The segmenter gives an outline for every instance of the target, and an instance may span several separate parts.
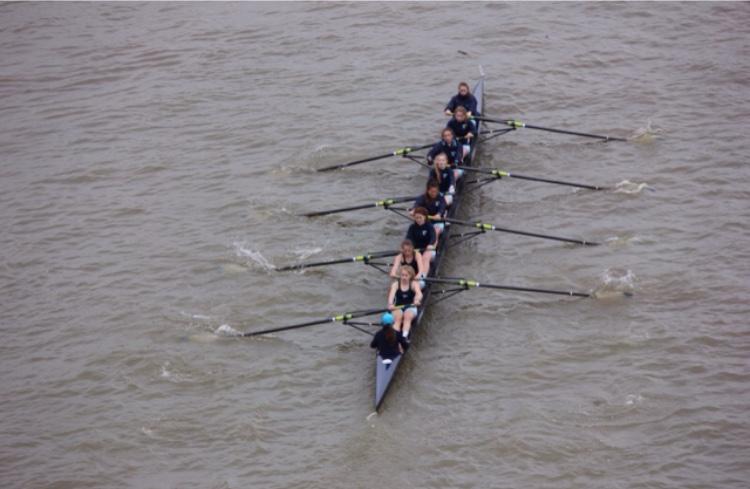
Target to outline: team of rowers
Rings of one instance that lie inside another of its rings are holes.
[[[388,291],[387,306],[389,310],[381,318],[382,329],[373,337],[371,347],[376,349],[385,363],[389,363],[408,348],[410,331],[413,320],[417,317],[422,298],[423,278],[428,276],[440,236],[444,229],[444,219],[448,209],[452,204],[456,183],[463,175],[462,165],[464,158],[470,154],[472,141],[477,135],[476,123],[470,117],[478,115],[476,98],[472,95],[468,84],[462,81],[458,86],[458,93],[450,99],[443,112],[451,118],[441,133],[440,139],[426,155],[430,171],[424,194],[417,198],[409,213],[414,221],[409,227],[400,248],[400,252],[394,259],[390,272],[393,281]]]

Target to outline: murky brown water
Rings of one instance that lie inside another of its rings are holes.
[[[750,474],[749,278],[750,14],[747,3],[425,4],[72,4],[0,4],[0,179],[1,321],[0,486],[17,488],[81,488],[508,487],[561,488],[747,487]],[[583,300],[474,290],[432,308],[380,416],[372,416],[373,364],[367,336],[340,325],[325,325],[252,341],[214,335],[224,323],[238,330],[257,329],[383,305],[386,284],[379,273],[353,264],[282,276],[268,268],[304,259],[321,260],[392,248],[400,240],[405,221],[380,209],[312,221],[297,216],[302,212],[415,193],[425,173],[404,160],[385,160],[334,174],[314,173],[313,169],[431,141],[444,121],[440,111],[460,79],[476,80],[478,63],[487,71],[486,114],[548,126],[640,138],[628,143],[603,143],[523,129],[483,145],[481,164],[530,175],[614,186],[619,190],[594,192],[508,179],[477,189],[463,207],[465,216],[519,229],[606,241],[606,246],[585,249],[494,232],[452,251],[443,273],[489,282],[552,288],[634,290],[635,296]]]

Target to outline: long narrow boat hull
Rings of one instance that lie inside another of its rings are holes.
[[[376,354],[375,403],[375,409],[379,410],[392,383],[399,366],[406,352],[398,357],[393,359],[391,364],[386,364],[380,356]],[[429,276],[436,277],[443,259],[449,247],[451,228],[447,224],[439,243],[434,260],[431,266]],[[418,330],[425,312],[429,304],[432,286],[428,283],[423,291],[422,303],[426,306],[419,308],[417,317],[413,321],[410,335],[413,339],[414,332]],[[453,203],[448,212],[448,217],[453,218],[457,213],[464,193],[465,177],[457,183]],[[484,77],[482,76],[475,86],[473,93],[478,100],[478,112],[483,113],[484,91]],[[463,163],[471,167],[475,162],[475,156],[478,149],[478,138],[473,142],[469,160]]]

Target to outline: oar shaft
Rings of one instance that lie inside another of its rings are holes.
[[[393,152],[381,155],[363,159],[343,164],[334,165],[318,169],[317,172],[324,172],[338,169],[342,169],[347,167],[365,163],[382,159],[393,156]]]
[[[547,183],[573,187],[582,188],[593,190],[603,190],[604,187],[597,186],[577,183],[558,180],[548,179],[537,177],[516,174],[514,173],[506,172],[499,176],[532,181]]]
[[[467,226],[475,227],[482,230],[503,232],[520,235],[545,239],[578,244],[588,246],[594,246],[599,245],[599,243],[556,236],[517,230],[506,228],[498,227],[494,225],[477,222],[472,222],[446,218],[447,219],[441,219],[450,223]]]
[[[491,175],[501,178],[512,178],[561,185],[594,190],[604,190],[606,187],[578,183],[530,176],[522,175],[495,169],[480,168],[458,165],[455,167],[466,171]]]
[[[340,169],[386,158],[394,156],[405,156],[413,152],[431,147],[434,144],[429,144],[416,147],[407,147],[398,149],[389,153],[342,164],[334,165],[318,169],[317,172],[323,172]]]
[[[534,288],[514,286],[505,285],[485,284],[476,281],[464,279],[451,279],[429,278],[422,279],[428,282],[449,284],[461,286],[467,289],[474,288],[487,288],[501,290],[506,290],[523,292],[540,293],[578,297],[591,297],[591,294],[581,292]]]
[[[313,321],[291,325],[274,328],[253,332],[247,332],[242,334],[241,336],[246,337],[256,336],[260,335],[267,334],[301,328],[322,324],[335,321],[335,318],[325,318],[327,319]]]
[[[296,329],[333,322],[344,321],[351,319],[387,312],[389,309],[374,309],[372,310],[368,310],[346,313],[323,319],[306,322],[292,325],[278,327],[259,331],[243,333],[241,336],[246,337],[256,336],[266,334]]]
[[[539,293],[580,297],[591,297],[591,294],[572,291],[555,290],[523,287],[488,284],[479,284],[478,287],[505,290],[525,292]]]
[[[558,129],[544,127],[526,124],[525,125],[526,128],[545,131],[549,132],[569,135],[573,135],[592,138],[601,139],[607,141],[611,140],[616,141],[626,141],[626,139],[607,136],[573,131]]]
[[[412,196],[400,197],[385,199],[372,203],[349,207],[329,210],[324,211],[320,211],[303,214],[306,217],[314,217],[332,214],[378,207],[387,208],[394,204],[414,200],[418,197]]]
[[[482,117],[475,117],[478,119],[488,122],[504,124],[514,128],[525,128],[545,131],[555,133],[593,138],[609,141],[609,140],[616,141],[627,141],[626,139],[588,133],[552,128],[545,127],[527,124],[520,121],[512,120],[501,120]]]
[[[281,272],[285,271],[298,270],[315,267],[357,262],[365,262],[374,259],[397,255],[400,251],[383,251],[381,252],[375,252],[363,255],[340,259],[327,261],[304,263],[277,268],[276,271]]]
[[[377,203],[369,203],[371,204],[366,204],[337,209],[321,211],[313,212],[304,214],[305,217],[314,217],[327,215],[332,214],[365,209],[375,207],[377,207]]]
[[[352,258],[345,258],[347,259],[342,259],[327,261],[316,262],[304,263],[277,268],[276,271],[281,272],[285,271],[298,270],[309,268],[346,263],[356,261]]]

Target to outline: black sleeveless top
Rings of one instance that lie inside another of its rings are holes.
[[[415,275],[419,270],[416,257],[416,254],[413,255],[412,261],[409,262],[405,261],[405,259],[403,253],[401,255],[401,264],[402,266],[407,265],[413,268]]]
[[[394,305],[400,306],[401,305],[406,305],[413,304],[415,297],[415,293],[412,289],[411,282],[407,291],[402,291],[400,281],[397,286],[397,290],[395,296],[395,301]]]

